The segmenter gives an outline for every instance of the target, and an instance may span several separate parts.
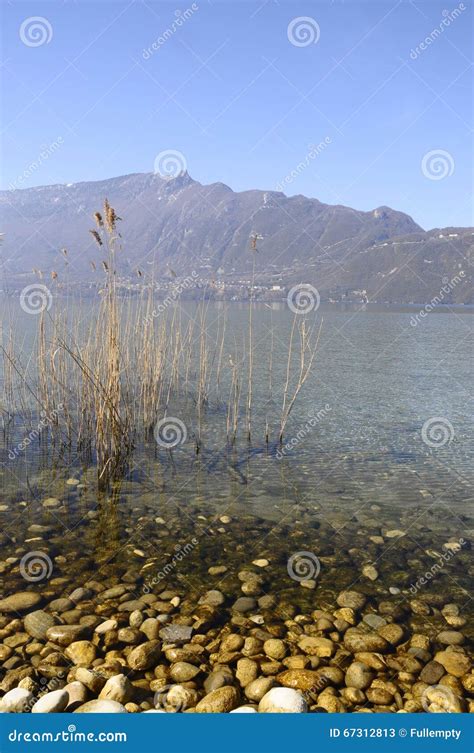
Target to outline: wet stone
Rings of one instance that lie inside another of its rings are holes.
[[[315,671],[308,669],[289,669],[277,675],[276,680],[282,685],[289,688],[297,689],[303,691],[308,691],[319,686],[319,676]]]
[[[465,641],[463,634],[457,631],[452,631],[447,630],[439,632],[436,638],[436,642],[447,645],[462,645]]]
[[[80,625],[57,625],[47,629],[46,634],[47,639],[62,646],[68,646],[78,640],[87,636],[89,632],[90,632],[86,626]]]
[[[76,666],[90,667],[96,658],[97,651],[96,646],[91,642],[86,640],[73,642],[69,645],[64,652],[66,657],[72,661]]]
[[[356,611],[362,609],[366,602],[366,597],[358,592],[354,591],[342,591],[337,598],[337,604],[341,607],[345,607],[353,609]]]
[[[387,624],[387,621],[382,617],[378,615],[374,614],[367,614],[363,616],[363,621],[372,628],[375,629],[379,628]]]
[[[275,681],[273,677],[261,677],[250,682],[244,689],[244,693],[248,700],[258,703],[275,685]]]
[[[192,664],[185,662],[178,662],[172,666],[170,670],[170,674],[173,680],[178,683],[187,682],[194,679],[200,672],[200,669],[196,666]]]
[[[372,669],[361,662],[354,662],[347,669],[345,677],[345,686],[363,690],[369,687],[375,675]]]
[[[100,692],[99,697],[101,699],[112,700],[124,704],[132,700],[134,693],[134,688],[129,679],[123,674],[118,674],[109,678]]]
[[[353,653],[360,652],[378,652],[383,653],[387,651],[389,647],[388,643],[382,636],[375,633],[362,633],[353,628],[349,628],[344,635],[344,644],[347,649]]]
[[[44,641],[46,637],[47,630],[56,624],[56,619],[50,614],[42,610],[36,610],[26,615],[24,619],[24,627],[26,631],[31,637]]]
[[[40,594],[30,591],[21,591],[0,600],[0,613],[21,613],[30,611],[41,603],[42,599]]]
[[[193,632],[193,627],[184,625],[171,624],[166,626],[159,631],[159,637],[164,641],[171,643],[187,643],[191,639]]]
[[[470,659],[466,654],[455,651],[447,651],[438,652],[435,656],[435,661],[442,665],[449,674],[456,677],[460,677],[470,671],[472,664]]]
[[[156,665],[161,655],[161,642],[156,640],[148,641],[138,646],[131,651],[128,656],[128,664],[131,669],[138,670],[144,670]]]
[[[224,596],[221,591],[215,590],[210,590],[203,595],[199,600],[199,605],[207,605],[213,607],[218,607],[224,604],[225,600]]]
[[[62,597],[54,600],[50,602],[48,606],[50,611],[59,613],[60,614],[72,609],[74,607],[74,603],[70,599],[66,597]]]
[[[239,700],[239,692],[235,687],[229,686],[224,686],[209,693],[196,705],[196,713],[219,713],[228,712],[237,707]]]
[[[251,597],[241,597],[236,600],[231,608],[237,612],[244,613],[249,612],[257,608],[257,603],[255,599]]]
[[[419,677],[421,681],[431,685],[438,683],[441,678],[445,674],[445,670],[442,665],[435,661],[431,661],[424,666],[421,672]]]

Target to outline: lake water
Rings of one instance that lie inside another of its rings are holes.
[[[424,616],[410,615],[412,627],[419,621],[432,632],[440,629],[439,605],[455,601],[467,618],[473,572],[470,557],[472,533],[472,459],[470,399],[472,388],[472,315],[459,311],[432,314],[413,326],[413,310],[321,307],[313,321],[323,323],[315,366],[289,419],[282,448],[276,442],[281,390],[285,380],[287,344],[294,317],[284,305],[254,307],[255,399],[252,442],[241,439],[232,447],[226,446],[221,407],[210,402],[205,421],[207,428],[200,453],[196,456],[193,438],[196,429],[179,400],[172,405],[172,415],[184,422],[188,440],[171,451],[160,448],[152,439],[139,445],[132,460],[128,477],[109,494],[97,494],[94,470],[73,457],[55,465],[35,446],[9,461],[7,445],[2,447],[0,534],[2,544],[1,585],[5,595],[26,586],[18,562],[28,551],[45,551],[52,562],[52,572],[36,586],[47,599],[60,597],[91,579],[108,586],[120,582],[131,582],[138,596],[146,585],[174,588],[187,602],[195,602],[208,589],[220,589],[231,602],[242,595],[237,574],[258,559],[268,559],[261,592],[277,597],[280,610],[330,608],[341,589],[352,588],[378,601],[391,600],[404,613],[414,596],[431,605]],[[237,341],[248,326],[248,307],[240,303],[227,306],[227,328]],[[289,564],[295,554],[303,558],[316,588],[301,587],[302,577],[294,577]],[[23,329],[26,349],[32,341],[33,318],[17,311],[16,326]],[[215,334],[224,305],[210,304],[205,325]],[[273,335],[273,399],[269,398],[268,377],[271,331]],[[264,441],[265,419],[273,426],[269,446]],[[184,304],[184,317],[195,316],[194,304]],[[207,572],[212,565],[228,569],[216,576]],[[56,506],[43,506],[47,497],[59,500]],[[77,313],[90,317],[90,308],[84,305]],[[14,301],[3,302],[11,315]]]

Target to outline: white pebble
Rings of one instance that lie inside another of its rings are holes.
[[[16,688],[7,692],[0,701],[0,712],[13,713],[19,713],[27,711],[34,697],[30,691],[22,688]]]
[[[277,687],[270,690],[264,695],[259,704],[258,711],[261,713],[302,713],[307,712],[308,708],[306,701],[300,692],[290,688]]]
[[[44,695],[35,703],[31,709],[32,713],[55,713],[63,711],[69,703],[69,696],[68,692],[62,689],[53,691],[49,692]]]
[[[249,706],[241,706],[229,712],[232,713],[257,713],[257,709],[255,707]]]

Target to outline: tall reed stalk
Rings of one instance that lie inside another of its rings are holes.
[[[95,228],[91,230],[100,258],[94,267],[101,269],[102,278],[98,311],[83,322],[75,319],[76,300],[61,310],[60,302],[62,293],[60,273],[54,272],[55,304],[53,311],[44,311],[38,318],[35,360],[30,352],[24,363],[12,330],[1,329],[1,349],[3,364],[1,416],[4,437],[14,430],[15,417],[25,427],[34,427],[38,414],[48,416],[48,438],[58,450],[76,451],[97,465],[98,486],[104,490],[126,473],[130,457],[138,441],[149,441],[158,420],[172,415],[183,418],[197,454],[204,448],[214,416],[223,416],[226,441],[235,447],[240,435],[255,442],[257,415],[262,415],[261,441],[269,445],[273,431],[282,443],[294,405],[312,371],[321,331],[295,315],[290,332],[279,415],[272,407],[278,398],[273,316],[269,344],[268,377],[256,381],[255,349],[264,344],[257,343],[254,327],[255,254],[253,258],[247,330],[239,342],[226,326],[227,311],[218,319],[217,334],[213,333],[208,301],[202,300],[192,318],[175,301],[168,305],[156,306],[154,278],[145,280],[138,298],[122,297],[117,281],[121,252],[121,238],[117,227],[120,219],[106,199],[102,212],[95,212]],[[262,400],[262,391],[268,391],[268,399]]]

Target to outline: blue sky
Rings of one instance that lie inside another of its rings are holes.
[[[128,173],[153,171],[157,154],[178,150],[192,177],[204,183],[223,181],[235,190],[283,188],[286,194],[302,194],[368,211],[383,204],[410,213],[424,228],[472,224],[472,6],[467,2],[292,2],[222,2],[202,0],[177,2],[52,1],[2,3],[2,187],[29,186],[100,179]],[[288,24],[303,17],[309,31],[310,37],[291,35]],[[27,25],[31,18],[40,16],[39,37]],[[177,8],[188,16],[177,25]]]

